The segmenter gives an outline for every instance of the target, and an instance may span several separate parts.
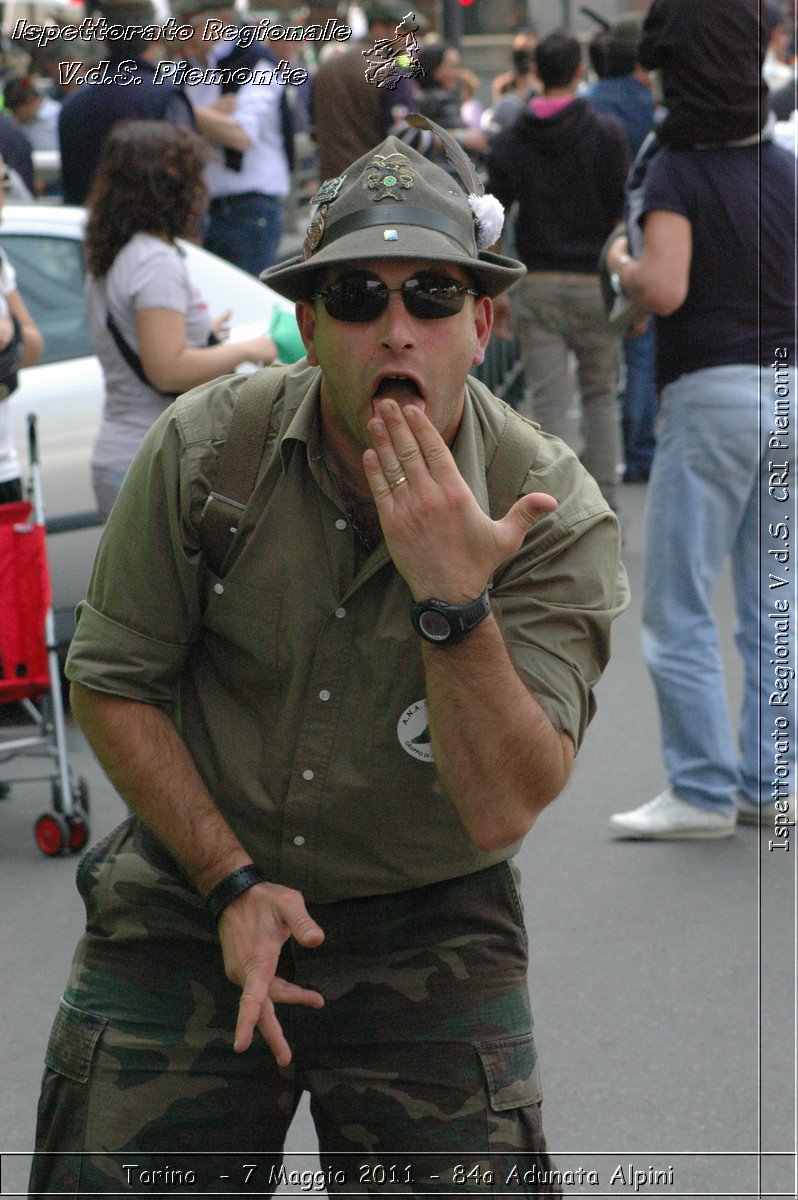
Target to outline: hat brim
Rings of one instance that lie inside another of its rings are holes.
[[[384,227],[378,226],[359,230],[336,240],[328,247],[320,249],[307,260],[301,254],[268,267],[259,278],[279,294],[292,301],[307,300],[313,292],[319,273],[332,266],[378,259],[399,259],[445,263],[459,267],[468,274],[481,294],[494,297],[505,291],[526,274],[525,266],[514,259],[482,250],[476,257],[470,256],[458,242],[437,231],[417,226],[396,226],[396,240],[386,240]]]

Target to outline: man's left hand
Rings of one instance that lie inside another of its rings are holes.
[[[607,252],[606,257],[606,266],[609,273],[612,274],[618,270],[619,260],[629,256],[630,252],[628,240],[625,234],[620,234],[612,243]]]
[[[369,425],[374,447],[364,453],[363,462],[390,554],[416,600],[435,597],[457,605],[478,597],[500,563],[517,549],[538,517],[557,508],[557,501],[546,493],[533,493],[519,499],[502,519],[496,522],[484,513],[456,466],[450,450],[425,413],[412,404],[401,408],[394,400],[381,400]]]

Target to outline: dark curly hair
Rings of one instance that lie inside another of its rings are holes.
[[[104,144],[97,175],[87,199],[90,212],[86,228],[85,247],[88,269],[96,277],[105,276],[119,252],[138,231],[171,239],[197,234],[207,199],[202,173],[207,157],[203,140],[191,130],[164,122],[135,120],[122,123],[113,130]]]

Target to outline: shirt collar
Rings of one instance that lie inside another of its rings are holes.
[[[287,467],[294,443],[299,442],[304,443],[308,449],[309,456],[318,456],[320,452],[320,442],[318,420],[321,373],[318,368],[306,366],[305,370],[287,375],[284,406],[284,430],[281,436],[280,451],[283,469]]]
[[[318,415],[321,374],[320,369],[307,367],[287,377],[285,397],[285,424],[279,449],[284,470],[287,466],[295,442],[304,443],[309,463],[315,463],[321,456],[321,448]],[[486,475],[486,433],[478,417],[471,389],[467,381],[462,418],[452,449],[453,456],[459,470],[484,512],[490,512]]]
[[[467,384],[462,419],[452,449],[456,465],[484,512],[491,513],[486,479],[486,457],[483,431],[477,415],[472,395]]]

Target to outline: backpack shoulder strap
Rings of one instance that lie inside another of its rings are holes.
[[[217,574],[230,547],[253,491],[275,409],[274,402],[287,368],[267,367],[249,377],[236,400],[224,445],[219,453],[213,485],[202,511],[199,527],[200,545],[210,569]],[[521,494],[532,465],[534,455],[527,436],[528,424],[508,405],[504,404],[505,422],[487,472],[487,481],[491,512],[496,517],[503,517]]]
[[[486,477],[491,513],[495,520],[503,517],[522,494],[524,485],[534,462],[534,448],[530,443],[529,435],[530,425],[505,402],[505,420],[497,446],[487,470]]]
[[[285,368],[267,367],[251,375],[242,387],[235,403],[225,442],[218,456],[213,484],[200,516],[199,531],[200,544],[209,567],[217,573],[227,553],[254,488],[275,408],[274,401],[285,376]]]

